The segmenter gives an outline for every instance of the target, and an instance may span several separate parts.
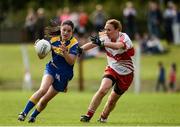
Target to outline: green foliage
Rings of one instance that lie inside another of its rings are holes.
[[[79,10],[79,6],[83,6],[84,7],[84,11],[88,13],[90,16],[95,9],[96,4],[102,4],[104,8],[104,10],[108,16],[108,18],[114,18],[119,19],[123,24],[123,10],[125,7],[127,1],[130,1],[128,0],[120,0],[122,1],[116,0],[50,0],[52,1],[46,0],[38,0],[40,1],[32,0],[26,0],[28,1],[21,0],[17,1],[13,0],[1,0],[0,9],[0,15],[5,15],[6,19],[2,22],[1,26],[4,27],[11,27],[22,28],[24,23],[25,18],[27,9],[31,7],[35,9],[36,10],[40,7],[44,8],[47,21],[48,23],[49,19],[56,17],[56,12],[58,9],[62,9],[65,7],[69,7],[71,12],[72,11],[77,11]],[[146,32],[147,28],[147,20],[148,2],[150,1],[144,0],[139,0],[135,1],[132,1],[136,10],[137,10],[137,15],[136,19],[138,32],[141,33]],[[167,1],[159,0],[158,3],[160,3],[160,6],[163,10],[165,6]],[[174,1],[178,7],[179,4],[180,6],[180,1]],[[91,21],[87,24],[92,28],[91,25]],[[161,32],[164,32],[163,28]]]
[[[136,95],[127,93],[121,97],[116,107],[110,115],[107,123],[103,124],[97,122],[104,105],[107,97],[105,97],[90,123],[80,123],[80,116],[86,112],[90,101],[93,95],[93,93],[86,92],[82,93],[74,92],[70,91],[64,94],[61,93],[54,98],[48,105],[44,111],[37,117],[36,123],[30,124],[27,122],[28,118],[23,122],[17,121],[18,113],[22,111],[28,99],[32,92],[13,91],[0,91],[0,101],[1,105],[0,112],[0,126],[60,126],[68,126],[66,125],[73,126],[148,126],[146,125],[155,126],[180,126],[180,98],[179,94],[144,94]]]
[[[57,9],[61,8],[62,9],[65,7],[69,7],[71,11],[75,10],[78,11],[78,7],[80,6],[84,6],[84,10],[90,15],[95,9],[96,4],[102,4],[104,7],[105,12],[109,15],[110,19],[111,18],[123,19],[122,15],[122,11],[125,6],[125,5],[128,0],[120,0],[122,1],[116,0],[72,0],[74,1],[66,0],[50,0],[52,1],[46,0],[38,0],[40,1],[32,0],[28,0],[26,1],[22,0],[18,1],[18,2],[14,0],[10,0],[8,1],[2,0],[0,6],[3,9],[0,9],[0,11],[6,15],[8,21],[14,23],[11,25],[15,26],[19,26],[23,25],[22,21],[24,21],[25,17],[24,12],[26,12],[27,8],[31,7],[37,10],[37,8],[41,7],[45,8],[47,17],[48,19],[56,16],[56,13]],[[134,5],[137,10],[138,13],[137,18],[139,21],[143,21],[143,24],[146,19],[145,14],[146,11],[147,13],[147,5],[148,1],[144,1],[138,0],[140,1],[133,1]]]

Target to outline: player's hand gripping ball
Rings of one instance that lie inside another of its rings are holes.
[[[48,40],[43,39],[39,40],[39,38],[35,43],[35,50],[39,58],[41,59],[45,58],[50,51],[51,51],[51,46],[50,42],[46,41]]]

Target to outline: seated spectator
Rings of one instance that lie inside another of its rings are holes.
[[[160,42],[160,41],[157,37],[153,36],[151,36],[147,42],[147,52],[150,53],[155,54],[159,54],[164,52],[164,49]]]
[[[146,53],[147,49],[147,42],[149,38],[147,33],[145,33],[144,32],[143,37],[138,37],[141,39],[138,39],[140,43],[141,52],[144,53]]]
[[[159,39],[155,36],[150,36],[149,38],[149,35],[145,33],[141,39],[140,41],[140,45],[142,53],[149,54],[159,54],[166,53],[167,51],[162,45]]]

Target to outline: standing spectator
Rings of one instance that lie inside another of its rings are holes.
[[[162,20],[162,14],[158,4],[156,2],[150,1],[149,3],[148,16],[147,14],[148,29],[150,36],[157,36],[155,37],[159,38],[161,37],[161,33],[160,28]]]
[[[136,25],[136,21],[135,23],[136,17],[136,10],[133,6],[133,3],[129,1],[129,2],[126,3],[126,6],[123,11],[124,21],[125,31],[131,39],[134,39],[135,37],[135,33],[137,32],[136,28],[137,30]]]
[[[74,34],[77,34],[79,25],[79,13],[75,11],[74,11],[70,14],[70,18],[71,20],[74,24]]]
[[[27,36],[27,41],[34,41],[35,39],[35,26],[37,19],[36,15],[33,8],[29,8],[28,11],[25,21],[25,27],[24,25]]]
[[[0,29],[1,27],[1,23],[4,21],[5,17],[4,13],[0,8]]]
[[[57,20],[60,24],[61,23],[61,19],[62,11],[60,7],[56,12],[56,15],[54,19],[56,19],[56,22]]]
[[[80,10],[79,15],[79,27],[78,25],[79,29],[78,27],[78,32],[81,37],[86,33],[87,29],[88,19],[89,19],[87,14],[84,10],[83,6],[82,6],[78,9],[80,9],[79,12]]]
[[[179,12],[178,7],[175,6],[176,16],[173,23],[173,29],[172,27],[173,31],[173,38],[174,44],[180,44],[180,10]]]
[[[175,92],[176,88],[176,72],[177,70],[176,65],[177,64],[173,63],[172,62],[169,76],[169,86],[170,92]]]
[[[61,15],[60,16],[60,21],[62,22],[68,20],[70,20],[70,11],[69,7],[65,7],[63,10]]]
[[[103,9],[103,6],[99,4],[97,6],[96,4],[96,9],[92,14],[92,21],[96,31],[97,32],[101,31],[103,29],[107,18],[106,19],[106,15]]]
[[[177,16],[177,13],[175,4],[171,1],[170,0],[167,4],[167,7],[164,12],[164,23],[165,27],[164,25],[165,32],[165,36],[168,43],[169,44],[173,44],[173,40],[174,41],[172,28],[173,24],[176,20]]]
[[[162,87],[164,92],[166,92],[167,88],[166,90],[166,74],[164,66],[162,62],[160,62],[158,63],[159,69],[158,79],[157,82],[156,87],[156,91],[159,91],[160,87],[161,85]]]
[[[37,11],[37,15],[36,30],[36,39],[40,39],[44,38],[44,33],[45,21],[46,19],[45,18],[44,9],[43,8],[39,8]]]

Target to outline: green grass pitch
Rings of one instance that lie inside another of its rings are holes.
[[[30,124],[27,121],[21,122],[17,120],[18,113],[22,110],[26,103],[29,96],[31,96],[32,92],[12,91],[0,91],[0,125],[3,126],[53,126],[96,126],[132,126],[130,125],[137,126],[156,125],[169,126],[176,125],[176,126],[180,125],[180,94],[166,93],[167,94],[161,93],[144,93],[137,95],[128,92],[122,96],[118,102],[116,107],[113,111],[109,117],[108,122],[104,124],[96,122],[104,105],[107,98],[106,96],[98,109],[90,123],[82,123],[79,121],[80,115],[84,114],[87,110],[87,108],[93,94],[92,92],[83,92],[81,93],[69,90],[67,93],[61,93],[55,97],[52,101],[50,101],[47,107],[37,118],[36,123]]]
[[[0,72],[1,70],[0,77],[0,89],[18,89],[22,88],[22,84],[24,73],[24,68],[21,51],[21,45],[18,44],[14,45],[1,44],[0,47]],[[140,75],[143,86],[142,86],[144,91],[154,91],[155,86],[157,78],[158,70],[158,62],[161,61],[165,64],[166,72],[167,82],[170,70],[170,66],[172,62],[176,62],[177,66],[177,87],[179,87],[180,81],[179,77],[180,77],[179,69],[180,65],[180,59],[179,61],[180,55],[180,46],[174,45],[170,46],[169,47],[170,52],[166,54],[162,55],[142,55],[140,65]],[[85,87],[87,87],[93,84],[99,84],[101,78],[105,67],[107,63],[105,58],[96,58],[92,59],[84,60],[83,67],[83,72],[85,83],[85,84],[89,84]],[[34,48],[32,44],[28,44],[27,47],[29,59],[30,70],[32,77],[33,82],[33,86],[34,88],[38,88],[41,80],[45,65],[49,60],[50,58],[50,53],[45,59],[41,60],[39,60],[35,52]],[[73,84],[77,84],[79,71],[78,70],[78,62],[76,62],[74,69],[74,77],[72,81],[70,82],[75,86],[73,87],[77,87],[78,86]]]
[[[115,110],[111,114],[108,119],[108,123],[104,124],[97,123],[97,121],[105,103],[106,97],[98,109],[90,123],[81,123],[79,120],[82,114],[86,113],[89,103],[93,95],[99,86],[100,82],[106,62],[106,58],[101,58],[85,60],[83,65],[84,67],[84,79],[85,91],[81,93],[77,92],[78,87],[78,63],[75,64],[75,75],[73,79],[69,85],[69,89],[68,93],[61,93],[52,100],[48,105],[46,109],[39,115],[35,124],[30,124],[26,121],[22,122],[17,121],[17,115],[21,112],[32,92],[23,92],[21,91],[24,73],[23,62],[21,52],[21,45],[10,45],[2,44],[0,47],[0,113],[0,126],[69,126],[131,126],[144,126],[148,125],[153,126],[180,126],[180,93],[154,93],[154,92],[158,69],[157,65],[158,61],[162,61],[166,67],[167,73],[167,79],[170,68],[171,62],[176,62],[178,70],[180,66],[180,52],[180,46],[169,46],[170,52],[164,55],[143,55],[141,58],[141,70],[140,75],[142,83],[141,88],[141,93],[138,95],[132,93],[134,86],[133,84],[128,92],[120,99]],[[29,54],[30,70],[32,75],[33,85],[33,90],[39,88],[40,81],[42,76],[45,64],[49,59],[50,56],[42,60],[39,60],[36,55],[32,44],[26,46]],[[179,80],[180,74],[177,70],[177,87],[180,88],[180,78]]]

